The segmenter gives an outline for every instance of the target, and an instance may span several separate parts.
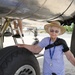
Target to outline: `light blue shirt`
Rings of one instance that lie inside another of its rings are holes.
[[[65,71],[64,66],[63,53],[63,49],[62,51],[63,47],[62,45],[58,45],[60,46],[55,46],[55,49],[54,54],[51,60],[50,55],[50,51],[49,50],[51,50],[51,51],[54,50],[54,47],[53,47],[50,49],[45,50],[44,54],[44,58],[43,69],[43,75],[52,75],[52,73],[56,73],[58,75],[65,75],[65,73],[64,69]],[[41,43],[40,41],[38,45],[42,48],[47,47],[45,46],[49,45],[49,43],[53,43],[54,42],[50,41],[50,37],[45,37],[47,38],[42,39]],[[52,64],[52,66],[49,65]]]

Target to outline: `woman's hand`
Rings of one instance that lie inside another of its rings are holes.
[[[22,44],[18,44],[15,46],[19,47],[26,48],[30,51],[34,53],[38,53],[43,49],[37,45],[32,45]]]
[[[25,48],[25,44],[18,44],[15,46],[20,47],[21,47]]]

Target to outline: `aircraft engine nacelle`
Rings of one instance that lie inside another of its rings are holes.
[[[29,18],[42,19],[51,19],[55,17],[60,16],[58,18],[62,19],[66,19],[66,18],[74,16],[74,11],[75,3],[74,5],[75,1],[73,0],[0,0],[0,17],[6,17],[4,16],[13,17]],[[61,15],[62,13],[63,17],[58,15]],[[66,13],[63,13],[64,12]]]

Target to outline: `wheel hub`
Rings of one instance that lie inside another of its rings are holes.
[[[25,65],[21,67],[16,71],[17,72],[13,75],[36,75],[36,73],[34,69],[31,65]]]

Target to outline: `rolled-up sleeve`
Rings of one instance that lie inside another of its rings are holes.
[[[37,44],[42,48],[46,47],[49,43],[49,37],[43,39]]]

